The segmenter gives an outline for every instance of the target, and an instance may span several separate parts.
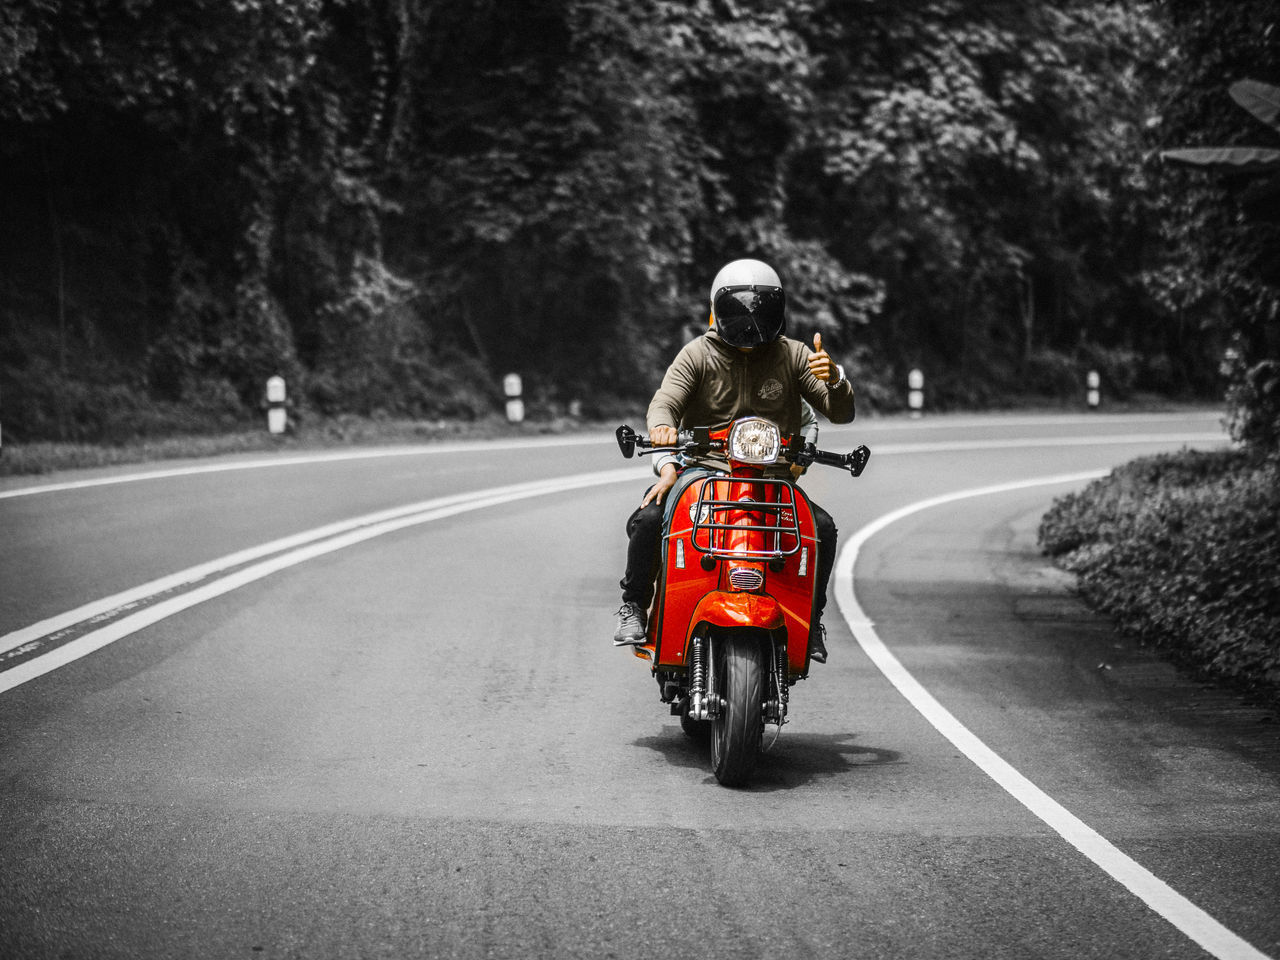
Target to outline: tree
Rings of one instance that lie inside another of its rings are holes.
[[[1141,150],[1142,96],[1161,35],[1147,8],[1085,2],[1056,6],[960,1],[894,5],[826,4],[811,41],[822,54],[816,70],[815,119],[793,208],[838,257],[884,282],[885,314],[871,329],[878,356],[900,370],[921,365],[941,373],[931,379],[956,398],[971,402],[1017,388],[1029,376],[1028,364],[1047,351],[1074,352],[1083,344],[1164,354],[1164,343],[1151,343],[1154,317],[1139,283],[1144,223],[1133,175]]]
[[[826,336],[873,405],[899,405],[904,367],[926,365],[940,402],[992,402],[1059,375],[1061,391],[1078,391],[1078,363],[1102,357],[1116,377],[1149,381],[1200,346],[1169,335],[1164,310],[1141,281],[1152,230],[1138,157],[1163,35],[1150,6],[1079,0],[1052,6],[970,0],[852,3],[841,0],[536,0],[455,5],[429,0],[196,0],[183,4],[35,0],[0,15],[0,166],[15,188],[0,199],[11,235],[0,276],[0,362],[22,412],[6,416],[18,435],[100,436],[114,424],[173,429],[188,410],[215,422],[254,410],[266,375],[283,371],[306,407],[328,413],[470,416],[494,407],[501,373],[521,370],[534,408],[583,398],[595,413],[643,402],[678,344],[707,321],[707,281],[727,259],[754,255],[775,264],[787,284],[793,334]],[[70,400],[51,418],[50,367]]]
[[[1227,319],[1233,342],[1223,360],[1229,383],[1229,420],[1234,438],[1260,451],[1280,452],[1280,330],[1277,325],[1280,292],[1274,283],[1279,278],[1272,264],[1278,238],[1273,228],[1241,242],[1244,229],[1230,231],[1236,255],[1218,265],[1217,273],[1227,287],[1246,294],[1245,312]],[[1260,146],[1222,146],[1170,149],[1161,152],[1167,161],[1218,172],[1238,182],[1234,204],[1257,220],[1274,224],[1280,221],[1280,148]],[[1273,132],[1280,135],[1280,87],[1248,79],[1235,82],[1228,89],[1232,99]],[[1249,251],[1250,240],[1263,246],[1259,250]]]

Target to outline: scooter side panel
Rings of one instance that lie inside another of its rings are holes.
[[[660,615],[651,625],[656,648],[654,662],[657,667],[683,667],[687,629],[694,612],[703,596],[718,587],[718,569],[707,571],[700,566],[701,555],[694,547],[691,538],[693,523],[691,512],[696,508],[704,480],[696,480],[683,490],[673,510],[670,526],[664,533],[662,560],[663,567],[659,585],[662,601]]]
[[[808,637],[813,608],[818,553],[821,547],[817,540],[812,512],[807,498],[799,487],[794,487],[796,520],[801,533],[801,550],[785,560],[782,570],[777,571],[766,565],[764,590],[776,599],[786,618],[789,669],[792,676],[804,675],[808,668]],[[789,522],[784,509],[782,522]]]

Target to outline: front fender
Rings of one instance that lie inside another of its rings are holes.
[[[690,620],[690,634],[703,622],[715,627],[732,628],[757,628],[769,631],[785,629],[785,618],[782,608],[772,596],[758,594],[720,591],[713,591],[704,595],[695,608]]]

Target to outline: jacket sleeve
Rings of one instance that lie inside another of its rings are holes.
[[[681,420],[690,400],[699,388],[701,380],[701,364],[698,359],[703,346],[700,340],[694,340],[682,348],[668,368],[659,387],[649,405],[646,418],[649,431],[659,426],[679,427]]]
[[[819,427],[816,415],[811,405],[805,400],[801,400],[800,432],[807,442],[816,444],[819,433]]]
[[[815,377],[808,367],[809,350],[804,344],[796,342],[799,349],[795,351],[793,361],[795,363],[802,396],[818,411],[834,423],[846,423],[852,421],[855,415],[854,396],[851,384],[846,378],[833,387]]]

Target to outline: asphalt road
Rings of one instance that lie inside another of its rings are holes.
[[[646,665],[609,645],[625,543],[621,525],[647,479],[605,436],[397,451],[392,455],[271,466],[231,457],[216,471],[129,480],[139,469],[93,471],[39,481],[95,484],[27,493],[21,479],[0,486],[0,957],[1108,957],[1280,956],[1280,750],[1274,718],[1194,682],[1115,636],[1035,550],[1035,525],[1049,502],[1083,480],[977,494],[909,512],[861,543],[845,603],[828,606],[830,662],[793,690],[790,722],[747,790],[724,790],[661,704]],[[924,500],[1015,482],[1102,470],[1141,454],[1221,442],[1215,416],[923,419],[823,429],[823,447],[868,443],[876,451],[862,480],[813,468],[805,486],[835,516],[847,548],[865,525]],[[1149,905],[938,730],[863,648],[869,630],[952,720],[1114,850],[1175,893],[1172,904]]]

